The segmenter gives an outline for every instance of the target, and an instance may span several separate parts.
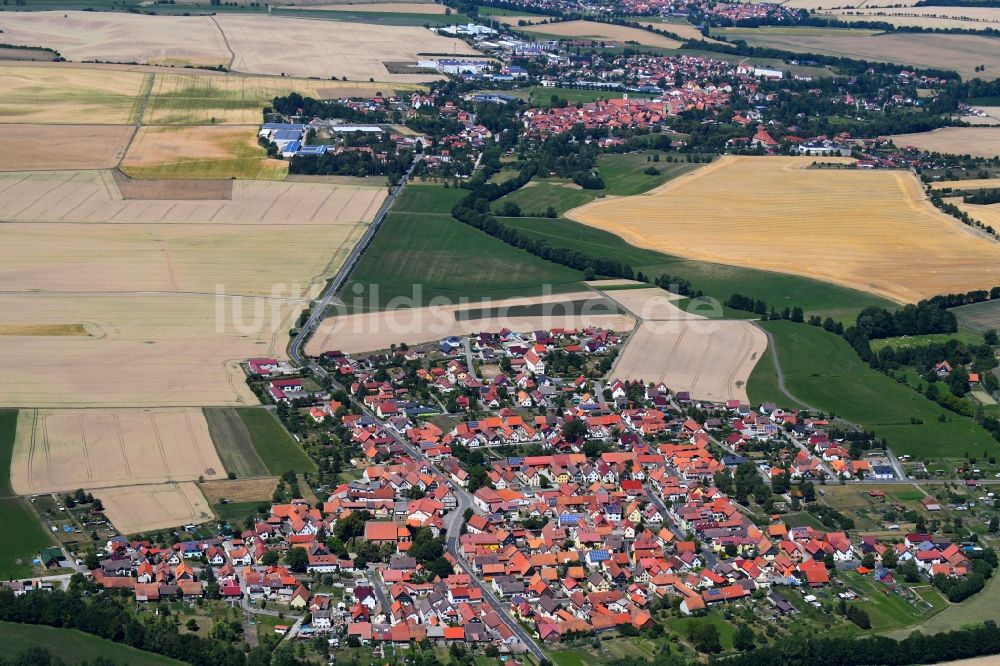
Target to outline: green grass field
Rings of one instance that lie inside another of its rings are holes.
[[[235,523],[242,525],[246,517],[251,515],[255,515],[257,511],[257,507],[262,504],[270,504],[267,502],[254,501],[250,502],[231,502],[227,504],[213,504],[212,509],[221,521]]]
[[[534,179],[532,183],[498,200],[493,206],[494,213],[506,202],[511,201],[519,205],[523,215],[542,217],[549,206],[554,207],[559,215],[602,196],[632,196],[646,192],[678,176],[698,168],[700,164],[684,162],[665,162],[663,153],[653,150],[636,153],[599,155],[597,167],[607,187],[602,190],[583,190],[566,179]],[[651,175],[643,172],[652,166],[661,173]],[[654,163],[647,160],[654,154],[659,155],[662,161]]]
[[[316,466],[301,447],[288,433],[276,418],[266,409],[249,407],[251,408],[236,408],[236,411],[244,423],[251,437],[256,453],[271,474],[280,475],[290,470],[298,473],[316,471]]]
[[[768,321],[759,324],[773,334],[788,390],[804,402],[875,431],[878,436],[886,438],[894,453],[935,458],[960,456],[966,451],[983,455],[1000,455],[1000,445],[981,427],[971,419],[948,413],[946,423],[937,420],[945,410],[918,393],[872,369],[862,361],[842,338],[816,327],[783,321]],[[763,370],[753,372],[748,383],[748,392],[752,403],[781,400],[773,374]],[[920,424],[911,424],[911,418],[922,420]]]
[[[549,284],[555,292],[577,289],[582,273],[538,258],[453,219],[448,212],[466,191],[418,184],[406,189],[353,274],[352,281],[343,292],[349,310],[360,311],[384,308],[393,298],[406,298],[405,306],[409,306],[416,286],[420,291],[417,306],[435,297],[481,299],[542,294],[542,285]]]
[[[983,344],[983,338],[979,333],[969,330],[961,329],[955,333],[945,334],[931,334],[880,339],[871,341],[872,350],[878,351],[886,347],[891,347],[895,349],[903,349],[946,342],[951,339],[957,339],[964,343],[971,344]]]
[[[874,631],[884,631],[908,627],[928,619],[948,606],[948,602],[934,590],[929,588],[917,597],[928,603],[929,607],[918,601],[912,603],[900,594],[885,590],[884,586],[875,582],[872,575],[861,575],[855,572],[840,572],[839,574],[850,587],[867,598],[863,601],[853,602],[868,613]]]
[[[179,665],[184,663],[164,656],[137,649],[73,629],[57,628],[45,626],[0,622],[0,657],[17,662],[12,660],[30,647],[43,647],[53,656],[68,664],[75,664],[100,658],[108,659],[117,664],[137,664],[153,666],[168,666]]]
[[[622,98],[623,91],[566,88],[558,87],[544,87],[538,86],[530,89],[529,102],[532,106],[547,108],[564,101],[572,105],[583,103]],[[652,99],[654,95],[639,93],[629,93],[629,99]]]
[[[964,626],[979,624],[988,619],[1000,616],[1000,576],[994,575],[987,583],[986,587],[980,592],[959,604],[951,604],[925,622],[915,628],[926,634],[932,634],[959,629]],[[907,636],[908,630],[888,634],[897,639]]]
[[[18,414],[17,410],[0,410],[0,525],[4,525],[9,537],[0,540],[0,579],[28,577],[33,573],[32,560],[43,549],[55,543],[46,531],[26,501],[22,498],[16,496],[10,485],[10,469]]]
[[[956,316],[961,327],[970,329],[981,333],[989,329],[1000,330],[1000,299],[958,307],[951,310]]]
[[[268,469],[258,455],[246,424],[234,408],[203,408],[211,437],[225,469],[236,474],[237,478],[250,478],[268,475]]]

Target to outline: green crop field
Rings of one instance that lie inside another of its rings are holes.
[[[10,579],[30,576],[33,572],[32,561],[43,548],[53,545],[53,541],[25,500],[16,496],[10,485],[10,469],[18,414],[17,410],[0,410],[0,525],[3,525],[8,534],[17,537],[0,539],[0,579]]]
[[[628,263],[636,270],[653,277],[664,273],[689,280],[694,289],[703,291],[705,295],[724,301],[735,292],[766,301],[778,310],[798,305],[804,308],[807,314],[815,314],[853,322],[856,312],[870,305],[895,308],[891,302],[865,293],[805,278],[762,271],[683,259],[635,247],[616,235],[564,219],[527,218],[504,218],[504,224],[545,240],[554,247],[565,247],[604,257],[615,258]]]
[[[245,422],[233,408],[203,408],[211,437],[225,469],[236,474],[237,478],[250,478],[268,475],[268,469],[256,452],[252,438]]]
[[[774,338],[787,389],[801,401],[871,429],[879,436],[886,438],[894,453],[935,458],[960,456],[967,451],[985,456],[1000,454],[1000,445],[981,427],[972,420],[949,412],[944,423],[937,420],[945,410],[915,391],[872,369],[860,360],[844,339],[816,327],[784,321],[759,322]],[[782,402],[775,378],[769,371],[754,371],[747,385],[752,404],[767,401]],[[912,418],[923,423],[912,423]]]
[[[466,191],[427,185],[407,188],[356,269],[343,297],[352,311],[363,311],[385,307],[393,298],[412,298],[415,286],[420,289],[418,306],[435,297],[480,299],[542,294],[542,285],[549,284],[554,292],[573,290],[580,287],[581,273],[557,264],[545,261],[455,220],[447,212]]]
[[[392,212],[430,213],[448,215],[457,203],[469,194],[468,190],[437,185],[413,183],[408,185],[400,195],[393,207]]]
[[[103,658],[117,664],[138,664],[152,666],[167,666],[180,665],[184,663],[165,656],[137,649],[73,629],[60,628],[4,622],[0,622],[0,656],[11,663],[29,663],[14,660],[28,648],[43,647],[54,657],[69,665]]]
[[[301,447],[288,433],[277,419],[267,409],[251,407],[247,408],[236,408],[250,435],[257,454],[271,474],[280,475],[288,471],[299,473],[316,471],[316,466]]]

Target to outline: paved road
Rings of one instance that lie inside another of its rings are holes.
[[[369,573],[369,581],[374,593],[380,604],[382,613],[391,618],[391,605],[385,594],[385,584],[376,565],[372,563],[368,565]]]
[[[679,527],[672,522],[668,515],[668,510],[665,504],[656,492],[649,485],[644,485],[644,490],[647,497],[657,508],[663,517],[663,521],[662,525],[668,528],[679,542],[687,539],[687,535],[681,531]],[[717,555],[709,548],[705,544],[701,544],[701,554],[707,567],[714,570],[719,561]]]
[[[479,379],[477,372],[476,373],[471,347],[470,336],[464,336],[464,350],[466,361],[468,371],[472,378],[478,381]]]
[[[328,283],[323,293],[318,300],[314,302],[307,320],[290,343],[288,350],[289,358],[300,366],[311,365],[304,357],[303,348],[322,320],[332,300],[343,287],[351,273],[387,217],[387,213],[395,202],[420,160],[418,156],[383,203],[366,231],[336,274]]]

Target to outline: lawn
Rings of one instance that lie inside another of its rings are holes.
[[[456,190],[434,186],[417,186],[404,192],[352,276],[352,282],[343,292],[349,309],[356,311],[384,308],[394,299],[403,298],[402,306],[419,306],[436,297],[459,299],[501,298],[542,294],[542,285],[550,285],[553,292],[574,290],[579,287],[582,273],[554,263],[545,261],[455,220],[447,213],[433,211],[451,210]]]
[[[16,496],[10,485],[9,477],[17,419],[17,410],[0,410],[0,524],[4,525],[8,535],[17,535],[17,538],[0,539],[0,579],[7,579],[27,577],[33,574],[32,561],[40,551],[54,543],[25,499]]]
[[[247,428],[258,456],[271,474],[280,475],[289,470],[298,473],[316,471],[316,465],[307,455],[300,445],[294,440],[271,412],[265,408],[244,407],[235,409]]]
[[[504,223],[533,237],[545,240],[554,247],[565,247],[629,263],[636,270],[653,277],[664,273],[690,281],[694,289],[702,291],[708,296],[724,302],[735,292],[766,301],[778,310],[799,305],[808,313],[853,322],[857,312],[870,305],[894,308],[894,304],[872,295],[807,278],[678,258],[630,245],[617,235],[560,218],[526,218],[504,218]]]
[[[14,663],[14,658],[28,648],[43,647],[54,657],[71,664],[103,658],[119,664],[140,664],[152,666],[180,665],[182,662],[160,655],[140,650],[73,629],[57,628],[39,625],[30,625],[5,622],[0,622],[0,656]]]
[[[238,478],[249,478],[268,475],[268,469],[257,454],[246,424],[234,408],[202,408],[204,413],[214,445],[227,472],[235,473]]]
[[[819,530],[825,531],[827,528],[816,518],[810,514],[804,511],[802,512],[796,512],[785,514],[780,518],[788,527],[810,527]]]
[[[246,517],[252,515],[256,515],[258,506],[262,504],[268,504],[268,502],[253,501],[251,502],[233,502],[226,504],[216,504],[212,505],[212,509],[218,517],[220,521],[235,523],[241,526]]]
[[[934,458],[958,456],[966,451],[983,455],[1000,455],[1000,445],[981,427],[971,419],[947,412],[945,423],[937,420],[945,410],[915,391],[872,369],[860,360],[843,338],[816,327],[784,321],[759,322],[774,337],[787,389],[801,401],[872,430],[879,436],[886,438],[894,453]],[[752,404],[774,399],[780,395],[776,384],[766,385],[764,381],[775,377],[767,373],[754,373],[747,385]],[[911,418],[923,423],[912,423]]]

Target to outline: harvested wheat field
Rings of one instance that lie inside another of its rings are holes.
[[[277,484],[277,478],[273,477],[231,480],[227,479],[206,481],[197,485],[210,504],[218,504],[224,499],[234,502],[269,501],[272,497]]]
[[[121,534],[132,534],[168,528],[186,524],[197,524],[212,520],[214,516],[208,503],[194,482],[122,486],[93,490],[93,494],[102,501],[108,518]]]
[[[568,212],[567,218],[617,234],[632,244],[692,259],[806,276],[881,295],[900,302],[912,302],[938,294],[992,287],[1000,282],[1000,244],[932,207],[915,177],[909,172],[811,169],[812,158],[728,156],[671,181],[649,193],[634,197],[598,200]]]
[[[48,125],[0,124],[0,171],[21,171],[63,169],[105,169],[115,167],[122,155],[134,128],[126,125]]]
[[[640,380],[646,382],[663,382],[674,391],[689,391],[693,398],[717,401],[737,399],[747,403],[746,383],[754,367],[766,350],[767,340],[765,333],[748,321],[710,319],[678,308],[672,302],[677,300],[658,288],[608,291],[607,296],[644,319],[626,343],[611,372],[611,376],[624,380]]]
[[[4,382],[0,387],[0,404],[15,407],[142,407],[205,405],[253,405],[259,403],[245,383],[239,362],[253,356],[282,356],[287,340],[287,331],[306,302],[301,298],[278,299],[167,293],[120,293],[0,294],[0,326],[60,325],[73,320],[84,322],[90,336],[43,336],[34,334],[5,336],[0,347],[0,364],[4,369]],[[44,367],[39,366],[38,358],[47,360]]]
[[[681,42],[642,29],[580,20],[534,25],[520,29],[526,32],[572,38],[589,39],[619,42],[623,44],[630,41],[649,46],[672,49],[682,46]]]
[[[766,28],[757,29],[749,28],[727,28],[721,32],[730,40],[742,39],[752,46],[760,46],[801,53],[813,53],[922,67],[954,70],[964,78],[981,78],[994,79],[1000,76],[1000,67],[995,66],[1000,60],[1000,41],[987,36],[961,34],[907,33],[878,34],[865,30],[843,30],[819,28]],[[991,64],[984,73],[974,71],[980,64]]]
[[[10,324],[0,325],[0,336],[39,336],[50,337],[55,336],[59,337],[66,336],[87,336],[91,335],[86,325],[78,323],[67,324],[54,323],[50,324]]]
[[[257,126],[144,126],[140,128],[121,165],[121,171],[134,178],[232,178],[274,180],[281,180],[287,175],[288,163],[282,160],[268,158],[265,151],[257,142]]]
[[[348,353],[382,350],[399,343],[419,344],[450,336],[467,335],[481,332],[498,331],[505,327],[517,331],[527,331],[553,327],[580,328],[587,326],[599,326],[610,330],[627,331],[632,329],[635,322],[629,315],[602,313],[568,313],[557,304],[595,299],[595,293],[587,291],[530,298],[516,298],[461,305],[435,306],[337,316],[324,319],[306,346],[306,353],[314,356],[333,348]],[[544,303],[553,304],[551,314],[522,314],[517,308]],[[460,312],[474,310],[476,318],[465,318]]]
[[[293,319],[350,252],[386,195],[384,188],[235,181],[231,201],[122,200],[109,172],[0,173],[0,242],[9,252],[1,270],[6,292],[0,295],[0,326],[18,327],[80,323],[89,336],[6,335],[0,349],[0,361],[6,380],[0,388],[0,404],[15,406],[124,406],[256,404],[236,364],[249,356],[282,354]],[[48,359],[44,369],[39,369],[38,358]]]
[[[974,179],[951,181],[940,181],[929,184],[933,190],[942,190],[946,189],[961,190],[994,189],[1000,189],[1000,178],[988,178],[986,179]]]
[[[226,472],[216,452],[202,410],[195,408],[167,409],[148,409],[20,410],[11,466],[11,484],[16,493],[24,495],[108,487],[121,484],[123,480],[136,484],[192,480],[200,478],[225,478]]]
[[[987,226],[991,226],[994,230],[1000,230],[1000,204],[981,205],[969,204],[964,203],[959,196],[947,200],[951,203],[957,206],[963,211],[967,213],[974,219]]]
[[[461,41],[439,36],[422,27],[410,26],[391,26],[305,19],[228,15],[221,15],[216,18],[235,54],[232,68],[238,71],[297,76],[312,76],[327,79],[333,76],[363,81],[417,82],[432,81],[442,78],[440,74],[390,74],[383,62],[415,62],[423,52],[463,55],[481,55]]]
[[[941,6],[892,8],[884,7],[870,7],[866,5],[857,9],[842,9],[829,12],[840,20],[849,22],[858,21],[882,21],[899,26],[911,26],[946,29],[955,28],[970,30],[983,30],[989,28],[996,28],[1000,22],[1000,8],[990,7],[945,7]]]
[[[922,150],[960,155],[969,155],[981,157],[993,157],[1000,156],[1000,127],[946,127],[927,132],[910,134],[894,135],[890,137],[897,147],[914,146]]]
[[[88,124],[128,124],[136,121],[139,109],[138,98],[151,75],[139,72],[108,68],[87,68],[67,66],[59,63],[31,65],[5,63],[0,81],[0,121],[7,123],[55,123],[78,124],[83,120]],[[10,15],[5,13],[0,20],[0,28]]]
[[[84,61],[131,62],[160,65],[229,66],[232,57],[222,33],[210,17],[156,16],[115,12],[53,11],[4,13],[0,21],[0,27],[4,32],[4,41],[12,45],[41,46],[57,49],[67,60]],[[276,49],[282,46],[271,40]]]
[[[336,225],[370,221],[387,195],[384,186],[373,187],[238,180],[233,182],[229,201],[178,200],[174,201],[140,201],[124,199],[112,174],[106,171],[62,172],[0,173],[0,221],[28,223],[95,223],[150,224],[171,223],[208,224],[212,226],[272,224],[295,225]]]
[[[296,3],[305,8],[316,10],[347,11],[406,13],[427,14],[445,14],[447,10],[446,6],[433,3],[409,2],[365,2],[361,1],[344,4],[320,4]]]

